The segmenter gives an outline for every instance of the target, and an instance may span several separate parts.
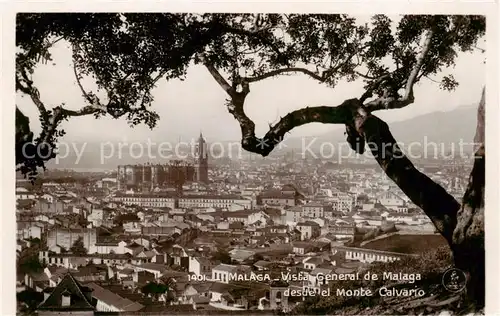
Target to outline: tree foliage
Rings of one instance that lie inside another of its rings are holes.
[[[153,282],[149,282],[144,286],[142,287],[141,292],[147,295],[148,294],[162,294],[168,291],[168,286],[160,283]]]
[[[43,271],[44,267],[44,266],[40,261],[38,254],[34,254],[26,257],[23,257],[18,263],[19,272],[24,273],[28,273],[39,272]]]
[[[30,289],[28,289],[17,293],[16,297],[18,302],[21,302],[26,304],[29,311],[34,311],[41,302],[43,301],[44,297],[43,293]]]
[[[217,261],[224,264],[231,264],[232,262],[232,260],[230,254],[226,251],[221,249],[214,253],[214,254],[211,259],[215,261]]]
[[[171,301],[175,298],[175,282],[172,278],[168,278],[163,282],[150,282],[145,285],[140,289],[142,293],[147,296],[151,296],[155,299],[158,299],[160,295],[166,294],[165,297],[167,303]]]
[[[77,238],[70,249],[70,252],[75,255],[79,256],[83,256],[87,254],[88,250],[86,249],[84,245],[83,239],[84,238],[80,237],[78,238]]]
[[[142,123],[154,128],[159,116],[149,108],[153,101],[152,90],[159,80],[184,77],[188,66],[193,62],[204,64],[227,76],[229,83],[221,76],[214,77],[226,91],[240,91],[250,83],[278,75],[300,73],[333,87],[341,80],[353,81],[360,78],[366,81],[367,93],[361,97],[362,102],[373,94],[394,99],[408,83],[408,79],[417,64],[421,64],[411,85],[426,77],[437,75],[441,70],[454,64],[457,52],[471,50],[485,31],[485,19],[481,16],[442,16],[406,15],[395,21],[384,15],[375,15],[370,23],[361,24],[352,16],[325,14],[304,15],[298,14],[203,14],[61,13],[24,13],[17,16],[16,40],[18,51],[16,57],[16,90],[31,98],[39,110],[43,132],[35,138],[30,131],[29,122],[20,109],[16,109],[16,164],[22,173],[33,177],[39,168],[56,155],[58,138],[66,133],[60,127],[61,123],[71,117],[83,115],[123,117],[133,126]],[[49,50],[60,41],[67,42],[72,49],[74,72],[83,96],[81,110],[67,110],[62,99],[59,105],[46,105],[31,77],[39,63],[53,62]],[[98,91],[87,91],[81,82],[81,77],[93,77],[98,87]],[[442,78],[441,88],[452,89],[458,84],[451,75]],[[430,34],[430,45],[423,59],[419,61],[423,39]],[[238,110],[233,114],[241,122],[250,123],[248,118]],[[253,132],[251,128],[243,138],[248,140]]]

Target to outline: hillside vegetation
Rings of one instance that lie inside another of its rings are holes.
[[[410,257],[395,262],[371,265],[369,271],[380,276],[385,272],[412,274],[421,274],[421,280],[417,280],[413,283],[406,281],[375,280],[337,281],[332,285],[330,296],[317,296],[309,297],[305,302],[294,309],[292,314],[301,315],[307,314],[320,315],[407,315],[437,314],[445,310],[455,314],[465,314],[475,309],[465,299],[464,293],[456,294],[447,291],[442,285],[442,276],[445,271],[452,266],[452,260],[449,248],[445,247],[441,247],[423,254],[417,258]],[[380,296],[377,290],[383,287],[400,290],[417,288],[425,291],[425,295],[419,297],[415,296]],[[342,288],[346,290],[364,288],[373,291],[373,296],[336,296],[336,290]]]

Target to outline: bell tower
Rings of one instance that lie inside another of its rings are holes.
[[[199,183],[209,183],[208,176],[208,153],[207,144],[204,139],[201,131],[198,140],[196,144],[195,168],[196,174],[196,181]]]

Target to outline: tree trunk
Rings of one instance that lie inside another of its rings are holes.
[[[485,165],[484,148],[482,147],[479,154],[475,159],[474,166],[470,176],[468,188],[464,197],[462,206],[457,215],[457,224],[453,234],[453,241],[451,247],[455,264],[456,267],[466,272],[468,280],[467,283],[467,297],[479,308],[483,307],[485,302],[485,255],[484,232],[484,195],[485,173]]]
[[[18,107],[16,107],[15,133],[16,161],[16,166],[21,163],[25,160],[23,150],[26,143],[32,142],[33,138],[33,134],[30,129],[29,123],[29,118],[20,111]]]
[[[415,204],[421,208],[432,221],[438,230],[448,242],[454,258],[455,267],[465,272],[467,276],[467,299],[478,309],[484,307],[485,299],[485,259],[484,236],[484,196],[485,174],[484,122],[485,108],[485,93],[483,88],[483,93],[478,110],[478,119],[475,140],[476,145],[473,169],[469,177],[468,185],[461,204],[456,201],[445,189],[417,170],[411,162],[402,152],[391,133],[387,124],[375,116],[371,115],[360,115],[354,118],[354,127],[360,137],[364,138],[376,160],[384,171]]]
[[[485,130],[485,90],[483,89],[481,100],[478,108],[477,125],[476,134],[474,139],[476,152],[475,153],[473,169],[470,175],[468,185],[462,201],[462,206],[457,215],[457,224],[454,230],[452,244],[452,250],[456,267],[466,272],[468,278],[467,289],[467,297],[479,308],[483,308],[485,301],[485,254],[484,231],[484,199],[485,177],[485,148],[484,144]]]

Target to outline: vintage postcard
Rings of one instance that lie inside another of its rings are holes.
[[[486,109],[494,88],[488,76],[496,64],[486,56],[497,48],[487,35],[492,19],[483,11],[397,12],[330,11],[310,13],[260,10],[258,4],[253,11],[186,11],[130,12],[126,9],[89,12],[30,10],[12,13],[12,66],[6,77],[12,76],[12,113],[15,106],[15,143],[10,145],[15,152],[15,199],[9,209],[13,243],[12,276],[17,288],[4,289],[18,315],[302,315],[458,315],[487,313],[486,279],[497,272],[486,269],[485,210],[496,206],[486,201],[486,151],[486,139],[493,142],[495,120],[485,120],[494,110]]]

